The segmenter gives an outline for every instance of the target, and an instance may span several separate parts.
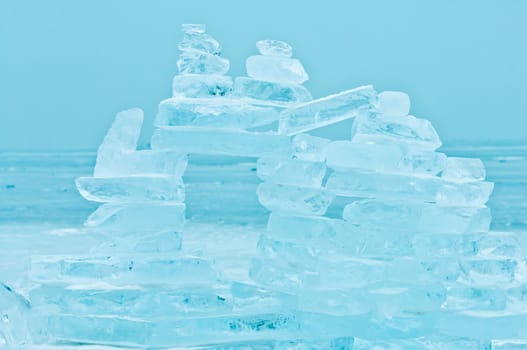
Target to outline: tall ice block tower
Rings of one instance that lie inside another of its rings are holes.
[[[410,99],[406,93],[391,91],[377,93],[372,86],[363,86],[314,100],[303,84],[309,77],[289,44],[276,40],[257,41],[258,54],[246,60],[247,77],[228,77],[229,61],[221,56],[220,44],[198,24],[184,24],[172,97],[160,102],[150,149],[136,150],[144,114],[137,108],[118,113],[99,150],[93,176],[77,178],[77,187],[85,199],[102,203],[88,219],[77,244],[86,244],[85,254],[32,256],[24,292],[0,287],[1,295],[25,302],[13,302],[8,310],[21,321],[17,329],[0,330],[7,344],[49,349],[70,349],[72,345],[101,345],[106,349],[384,349],[514,349],[527,347],[527,253],[514,233],[489,232],[491,214],[486,205],[494,185],[485,180],[485,168],[479,159],[449,157],[438,150],[442,143],[430,122],[410,115]],[[348,120],[353,120],[346,140],[312,136],[312,131]]]

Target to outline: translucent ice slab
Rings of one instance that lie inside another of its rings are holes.
[[[394,201],[362,200],[353,202],[345,207],[343,217],[352,224],[364,229],[381,230],[391,231],[394,235],[398,232],[431,233],[467,233],[488,232],[492,215],[487,207],[445,207],[427,203],[417,204]]]
[[[212,285],[216,282],[217,276],[209,261],[194,257],[167,257],[135,254],[130,255],[99,257],[32,256],[29,274],[34,281],[45,283],[90,283],[94,281],[105,282],[116,285],[127,285],[141,283],[142,285],[157,284],[176,286],[191,285]]]
[[[345,91],[309,102],[283,111],[280,119],[279,132],[283,134],[292,135],[297,134],[356,117],[360,110],[365,108],[369,108],[372,100],[375,96],[375,92],[372,86],[368,85]]]
[[[369,170],[390,173],[404,173],[436,175],[444,169],[446,160],[446,155],[438,152],[409,150],[403,145],[391,145],[367,143],[355,143],[347,141],[336,141],[328,144],[325,150],[328,167],[338,170],[342,170],[351,168]]]
[[[172,176],[129,176],[127,177],[112,177],[105,178],[85,177],[81,177],[76,180],[76,186],[82,196],[88,200],[99,202],[122,202],[137,201],[141,202],[146,200],[184,202],[184,185],[180,177]]]
[[[224,295],[225,291],[207,287],[167,288],[163,287],[153,288],[147,288],[136,285],[118,287],[101,283],[93,283],[88,285],[43,285],[31,290],[29,295],[32,305],[42,308],[43,307],[56,306],[55,312],[76,315],[111,315],[148,318],[166,316],[175,314],[212,315],[220,315],[232,312],[232,301],[227,300]]]
[[[481,206],[487,202],[493,189],[493,183],[487,182],[481,182],[459,183],[446,181],[436,177],[424,176],[420,177],[416,176],[377,173],[354,170],[343,172],[335,172],[330,175],[327,184],[327,188],[336,194],[342,196],[374,198],[393,199],[404,201],[412,201],[436,203],[440,205],[471,206]]]
[[[253,133],[237,130],[189,127],[162,127],[155,130],[152,139],[151,144],[153,149],[164,150],[175,150],[198,154],[208,154],[258,157],[268,154],[290,154],[290,138],[286,136],[272,133]]]
[[[195,126],[217,128],[223,128],[246,129],[269,124],[279,119],[279,114],[277,110],[271,107],[257,106],[239,100],[223,99],[187,99],[173,98],[160,102],[159,109],[154,124],[157,126]]]

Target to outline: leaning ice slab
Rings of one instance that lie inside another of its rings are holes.
[[[311,93],[306,88],[301,85],[297,84],[278,83],[265,81],[244,77],[239,77],[235,79],[234,88],[234,94],[239,97],[245,97],[283,105],[285,107],[292,103],[300,103],[312,100]]]
[[[359,143],[386,143],[390,144],[397,143],[401,143],[405,144],[410,148],[414,148],[433,151],[441,146],[441,142],[435,130],[429,120],[416,118],[412,116],[395,116],[372,113],[361,113],[354,121],[352,132],[352,142]]]
[[[314,100],[298,106],[283,111],[280,118],[279,132],[288,135],[293,135],[312,130],[328,125],[352,118],[356,117],[361,109],[369,108],[372,100],[375,96],[375,92],[372,86],[368,85],[341,92],[337,94]]]
[[[290,154],[290,141],[289,137],[272,133],[254,133],[238,130],[206,128],[188,127],[160,127],[154,131],[151,142],[152,149],[161,150],[173,150],[184,151],[190,153],[258,157],[263,155],[276,153],[279,154]]]

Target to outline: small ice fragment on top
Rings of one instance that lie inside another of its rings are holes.
[[[383,91],[378,96],[378,111],[381,113],[392,116],[408,116],[410,109],[410,101],[409,97],[406,93],[402,92],[394,91]]]
[[[260,40],[256,42],[256,46],[258,50],[261,55],[272,56],[279,56],[288,58],[292,56],[292,47],[285,42],[277,40]]]
[[[182,31],[185,33],[191,34],[198,33],[205,33],[206,28],[205,24],[182,24]]]

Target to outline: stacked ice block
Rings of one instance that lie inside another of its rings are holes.
[[[136,150],[143,121],[142,110],[134,109],[119,113],[99,149],[94,174],[77,180],[77,188],[86,199],[103,203],[86,221],[85,234],[64,238],[69,244],[86,245],[84,254],[32,256],[26,290],[19,293],[6,285],[0,285],[0,308],[21,326],[5,332],[0,324],[0,344],[29,344],[36,349],[64,349],[75,345],[98,344],[106,348],[187,349],[512,349],[527,337],[527,286],[525,251],[513,233],[489,232],[490,210],[485,206],[494,186],[485,180],[484,165],[477,159],[448,157],[437,150],[442,143],[429,121],[410,116],[410,98],[404,93],[387,91],[378,94],[371,86],[363,86],[315,100],[302,84],[309,78],[287,42],[263,39],[256,44],[259,54],[246,59],[247,77],[228,77],[229,61],[221,56],[220,44],[205,31],[204,25],[184,25],[177,74],[173,81],[173,97],[160,103],[149,150]],[[354,121],[346,140],[325,139],[308,133],[347,120]]]
[[[371,106],[358,110],[348,141],[334,141],[299,133],[293,139],[293,156],[289,158],[258,159],[258,174],[265,182],[258,187],[259,201],[271,211],[266,233],[257,242],[261,257],[254,261],[250,276],[259,284],[271,290],[298,296],[298,310],[348,319],[348,327],[341,330],[362,339],[355,342],[359,348],[427,348],[434,349],[485,348],[486,341],[495,338],[527,336],[525,293],[525,253],[513,234],[489,233],[491,214],[486,205],[494,185],[485,181],[485,168],[479,159],[449,157],[435,150],[442,144],[429,121],[409,116],[410,103],[407,95],[399,92],[383,92],[371,99]],[[294,125],[290,122],[305,105],[282,113],[288,119],[282,125]]]

